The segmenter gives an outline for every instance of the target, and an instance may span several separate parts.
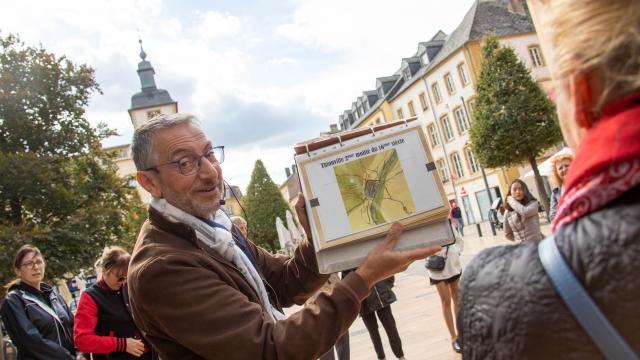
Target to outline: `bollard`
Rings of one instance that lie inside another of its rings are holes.
[[[480,223],[476,223],[477,230],[479,238],[480,237],[484,236],[482,235],[482,231],[481,228]]]

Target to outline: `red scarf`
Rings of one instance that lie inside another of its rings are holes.
[[[616,101],[606,107],[600,120],[591,128],[587,130],[579,146],[564,183],[563,193],[559,203],[557,214],[552,223],[552,233],[558,228],[596,210],[600,209],[640,183],[640,92]]]

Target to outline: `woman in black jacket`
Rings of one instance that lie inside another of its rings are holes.
[[[16,253],[13,264],[17,279],[8,284],[8,293],[0,311],[6,330],[18,351],[18,359],[23,360],[50,360],[72,360],[76,358],[76,352],[73,341],[73,317],[67,305],[55,289],[42,281],[45,273],[45,263],[41,252],[35,247],[31,245],[24,245]],[[84,359],[81,355],[77,359]]]
[[[399,359],[404,359],[404,353],[402,347],[402,343],[397,328],[395,320],[391,311],[391,304],[396,301],[396,296],[392,290],[395,278],[392,276],[374,285],[368,297],[361,304],[360,314],[372,340],[378,359],[385,359],[385,355],[380,335],[376,318],[376,314],[383,326],[388,337],[394,355]]]

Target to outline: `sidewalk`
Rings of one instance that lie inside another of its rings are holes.
[[[402,273],[396,275],[396,283],[394,290],[398,299],[392,306],[393,312],[403,344],[403,349],[408,360],[458,360],[462,357],[452,350],[450,338],[443,317],[439,298],[435,286],[430,286],[426,270],[424,266],[424,261],[417,261]],[[514,244],[505,239],[501,230],[497,230],[497,237],[491,234],[489,223],[483,223],[481,226],[483,237],[479,237],[475,225],[465,226],[464,249],[461,258],[463,268],[482,250],[491,246]],[[349,330],[350,334],[350,344],[351,360],[376,360],[376,355],[367,331],[359,316]],[[380,331],[387,359],[395,359],[383,329],[380,324]],[[545,223],[541,226],[544,234],[549,234],[549,224]],[[296,309],[291,309],[286,313],[290,313]]]

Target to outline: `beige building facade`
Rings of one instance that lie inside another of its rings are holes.
[[[482,37],[490,33],[496,34],[500,43],[512,47],[543,89],[547,89],[550,81],[549,71],[544,60],[531,18],[523,0],[478,0],[472,6],[456,29],[450,34],[439,32],[426,42],[419,43],[417,51],[413,56],[402,59],[400,67],[393,75],[376,79],[376,92],[366,91],[339,118],[340,130],[346,130],[416,116],[421,123],[429,141],[429,147],[449,200],[456,200],[462,209],[467,223],[476,223],[487,220],[490,202],[481,168],[469,146],[469,130],[474,118],[475,84],[480,73],[482,59],[480,50]],[[488,185],[492,192],[491,198],[504,197],[511,180],[520,176],[527,168],[511,168],[507,169],[484,169]]]

